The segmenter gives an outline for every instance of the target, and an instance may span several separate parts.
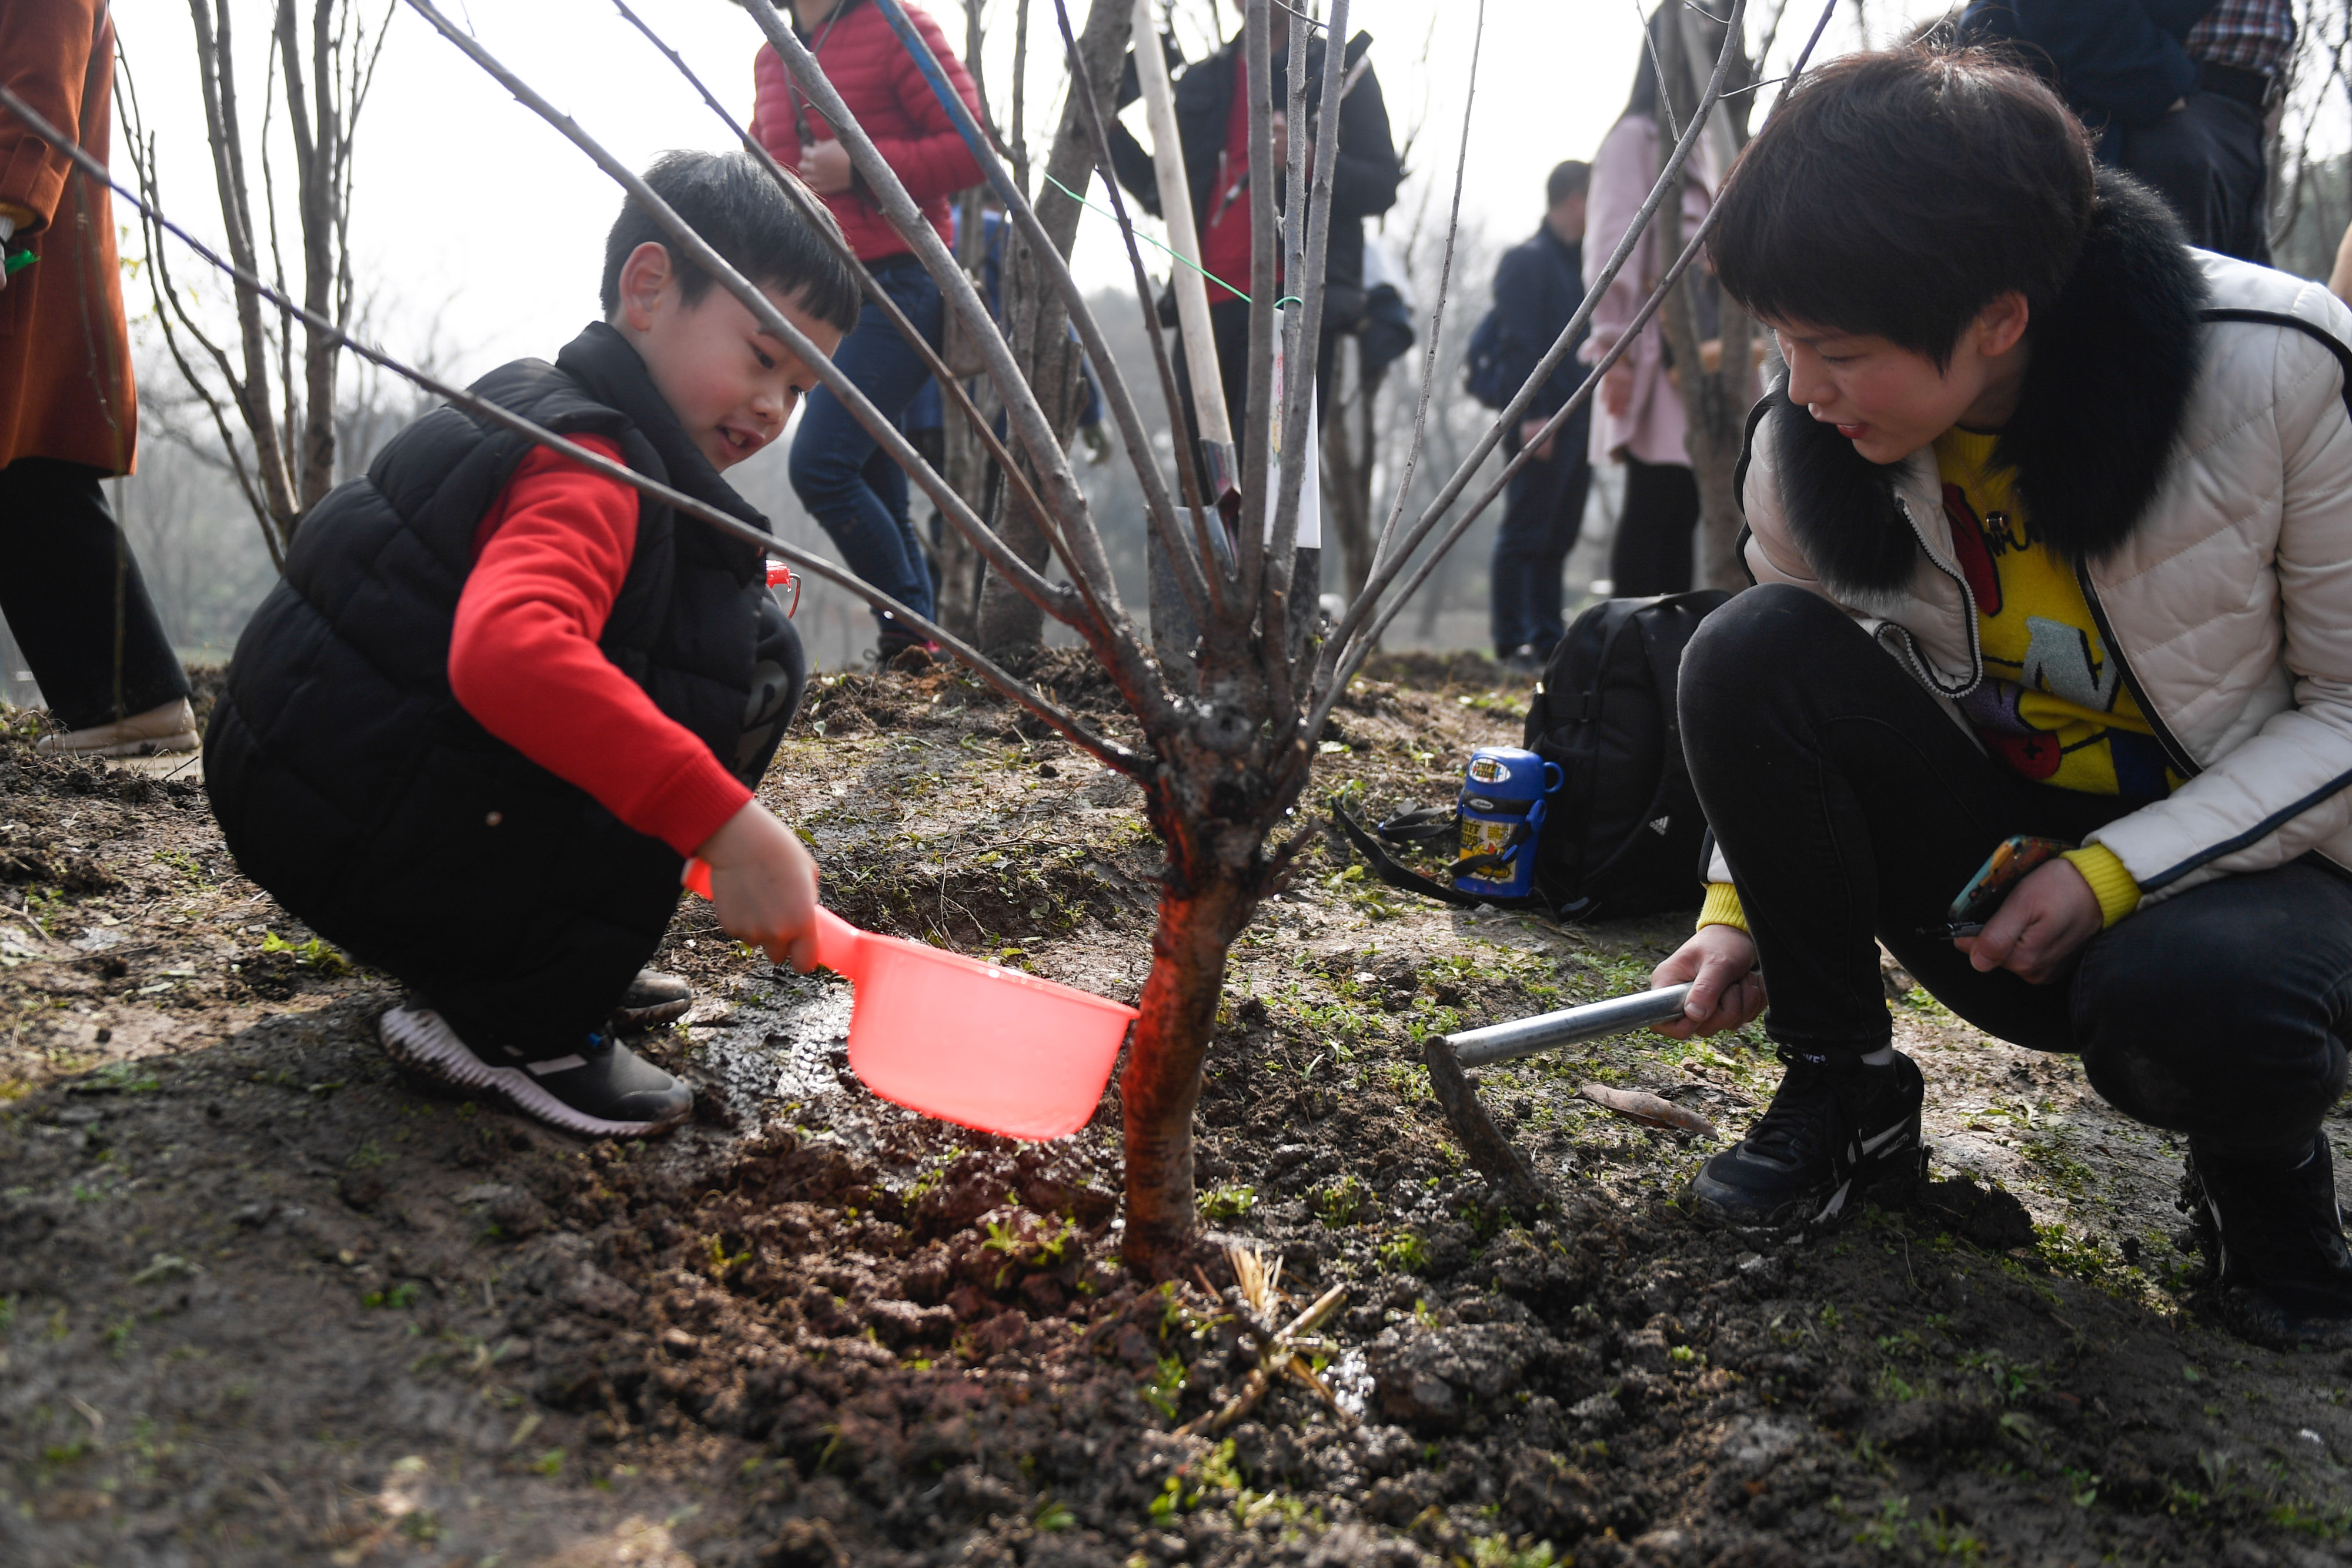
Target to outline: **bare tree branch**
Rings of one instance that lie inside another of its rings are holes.
[[[1608,370],[1621,359],[1702,250],[1722,211],[1714,204],[1677,258],[1647,298],[1617,343],[1598,361],[1572,396],[1447,532],[1393,600],[1380,611],[1368,632],[1359,635],[1337,659],[1328,684],[1318,669],[1316,706],[1310,725],[1328,717],[1349,679],[1396,614],[1485,507],[1503,492],[1512,476],[1588,402]],[[1422,538],[1464,486],[1499,434],[1491,430],[1415,528]],[[1710,109],[1717,99],[1738,36],[1744,0],[1734,0],[1730,28],[1702,105]],[[1807,44],[1782,83],[1782,98],[1800,78],[1839,1],[1828,0]],[[1549,372],[1541,367],[1506,412],[1505,420],[1515,419]],[[1693,145],[1706,119],[1704,110],[1685,132],[1685,146]],[[1605,277],[1578,312],[1584,319],[1608,281]],[[1369,605],[1373,591],[1370,588],[1349,611],[1350,618]],[[1627,253],[1642,222],[1639,216],[1620,253]],[[1417,538],[1399,551],[1399,560],[1408,559]],[[1326,660],[1334,658],[1327,645]],[[1653,189],[1653,204],[1660,193]]]
[[[1007,413],[1079,559],[1115,612],[1106,625],[1078,627],[1147,727],[1171,711],[1118,603],[1090,509],[1053,429],[1019,373],[1011,350],[989,311],[814,59],[767,0],[744,1],[804,95],[832,126],[889,222],[922,260],[980,348]],[[1062,255],[984,140],[960,97],[950,91],[941,99],[1037,262],[1064,298],[1086,351],[1100,368],[1114,366],[1108,348]],[[1103,392],[1132,450],[1148,455],[1150,446],[1123,380],[1106,368]],[[1148,504],[1156,509],[1173,507],[1158,469],[1139,467]],[[909,24],[901,38],[929,75],[939,75],[939,66]],[[875,0],[886,16],[904,24],[904,13],[890,0]]]
[[[1077,45],[1064,0],[1055,0],[1057,20],[1072,66],[1074,90],[1077,93],[1129,261],[1145,330],[1160,382],[1171,434],[1182,427],[1181,397],[1132,223],[1116,178],[1112,177],[1107,126],[1091,85],[1080,66]],[[1223,526],[1207,509],[1196,468],[1180,450],[1177,469],[1185,506],[1193,519],[1195,541],[1187,541],[1171,518],[1150,509],[1150,517],[1177,570],[1180,587],[1196,626],[1210,624],[1207,616],[1225,613],[1223,572],[1204,572],[1203,563],[1216,559],[1209,530]],[[1156,460],[1147,453],[1130,459],[1157,472]],[[1142,47],[1158,47],[1157,37],[1146,39]]]
[[[782,342],[814,371],[884,450],[914,478],[950,518],[991,555],[992,563],[1022,586],[1045,612],[1084,631],[1087,625],[1071,591],[1048,582],[1010,553],[955,492],[929,466],[892,421],[885,419],[857,387],[761,291],[722,257],[635,173],[432,5],[429,0],[408,0],[414,9],[510,93],[587,153],[654,220],[685,257],[709,275],[749,309],[763,329]]]
[[[844,569],[678,490],[645,476],[500,405],[404,364],[286,297],[248,269],[223,258],[119,182],[96,160],[5,86],[0,84],[0,107],[5,107],[90,178],[106,183],[158,227],[176,236],[254,297],[370,361],[473,414],[552,449],[602,476],[617,481],[768,555],[774,556],[847,590],[942,643],[1009,699],[1025,707],[1108,766],[1136,776],[1149,775],[1150,758],[1107,738],[962,642]]]
[[[743,146],[801,211],[814,231],[854,274],[866,298],[881,308],[903,340],[916,351],[949,399],[964,414],[978,439],[1014,487],[1015,497],[1034,517],[1094,614],[1102,614],[1055,520],[960,381],[847,244],[818,199],[799,176],[783,169],[757,140],[737,121],[679,55],[622,0],[614,0],[617,10],[675,67]]]

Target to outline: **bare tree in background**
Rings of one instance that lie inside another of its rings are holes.
[[[391,8],[370,25],[354,0],[276,0],[257,135],[248,140],[249,111],[238,90],[232,0],[189,0],[215,196],[232,262],[290,295],[289,274],[299,278],[299,298],[313,319],[332,322],[337,331],[304,325],[299,335],[249,287],[234,287],[234,338],[200,319],[190,293],[175,285],[160,229],[142,217],[147,278],[169,356],[215,427],[220,458],[233,474],[280,570],[301,513],[325,495],[337,479],[337,385],[342,330],[352,321],[353,279],[349,235],[354,132],[379,58]],[[151,210],[158,194],[157,142],[139,113],[135,89],[124,71],[125,138],[140,192]],[[282,116],[292,148],[292,189],[299,233],[292,246],[280,240],[271,125]],[[249,149],[261,176],[257,193],[250,174]]]
[[[1669,294],[1660,317],[1672,365],[1669,374],[1685,413],[1685,444],[1700,500],[1700,528],[1695,580],[1700,585],[1738,592],[1748,580],[1736,548],[1744,517],[1734,481],[1754,394],[1751,319],[1702,271],[1694,271]],[[1677,5],[1670,13],[1677,25],[1660,28],[1654,65],[1661,76],[1660,110],[1670,123],[1687,115],[1699,99],[1713,52],[1702,47],[1702,16]],[[1745,96],[1730,99],[1703,131],[1712,176],[1719,181],[1746,139]],[[1662,249],[1672,252],[1682,245],[1680,202],[1662,207],[1656,220]],[[1718,318],[1716,334],[1702,340],[1697,298],[1704,289]],[[1744,44],[1735,28],[1722,46],[1738,56]],[[1658,145],[1670,150],[1668,136],[1661,134]]]
[[[1254,294],[1274,287],[1278,242],[1303,297],[1293,311],[1259,313],[1249,350],[1251,403],[1280,417],[1279,454],[1270,418],[1246,428],[1240,527],[1217,548],[1218,514],[1194,503],[1179,511],[1139,410],[1088,306],[1032,207],[992,154],[982,162],[1104,377],[1104,394],[1142,484],[1150,521],[1174,560],[1202,634],[1192,655],[1198,675],[1180,685],[1156,668],[1118,596],[1085,491],[983,302],[803,44],[767,0],[746,4],[814,108],[833,125],[884,214],[923,262],[973,335],[1003,403],[1008,424],[1041,480],[1024,498],[1069,581],[1053,583],[1019,559],[794,324],[620,161],[425,0],[407,1],[446,37],[619,181],[684,258],[710,274],[768,332],[802,358],[996,570],[1088,644],[1140,727],[1141,749],[1107,737],[971,646],[831,563],[422,372],[406,372],[430,390],[720,529],[853,590],[945,644],[992,685],[1106,765],[1138,779],[1166,854],[1152,960],[1121,1085],[1127,1155],[1127,1257],[1133,1267],[1166,1274],[1190,1263],[1200,1226],[1193,1185],[1192,1120],[1220,998],[1226,951],[1264,897],[1285,884],[1315,830],[1297,818],[1324,726],[1385,626],[1512,476],[1511,466],[1464,508],[1454,503],[1559,366],[1649,221],[1674,191],[1727,75],[1734,49],[1720,57],[1677,152],[1578,312],[1430,504],[1404,520],[1440,359],[1425,354],[1414,430],[1369,580],[1327,640],[1293,653],[1286,616],[1313,380],[1300,376],[1272,396],[1276,330],[1294,363],[1319,333],[1335,138],[1318,139],[1310,180],[1306,137],[1289,143],[1288,188],[1307,193],[1302,221],[1276,237],[1270,102],[1250,95]],[[1696,257],[1704,225],[1652,290],[1626,332],[1517,461],[1570,420]],[[1248,0],[1244,37],[1253,75],[1267,80],[1271,0]],[[1097,159],[1108,163],[1100,104],[1082,69],[1073,80]],[[272,289],[267,298],[390,369],[405,370]],[[1286,99],[1294,121],[1306,121],[1306,49],[1292,50]],[[1440,342],[1451,275],[1452,243],[1436,285],[1429,341]],[[1139,306],[1151,313],[1154,296],[1121,209]],[[1475,50],[1452,206],[1457,220],[1475,81]],[[1332,123],[1341,77],[1331,68],[1318,84],[1324,123]],[[1155,367],[1168,404],[1177,395],[1164,348],[1155,337]],[[1082,52],[1056,0],[1066,53],[1075,65]],[[1344,36],[1349,0],[1333,0],[1330,29]],[[898,0],[871,0],[903,26]],[[1735,37],[1746,0],[1730,0]],[[1128,15],[1128,0],[1096,0]]]
[[[1069,311],[1045,267],[1040,267],[1030,239],[1009,224],[1003,237],[1002,321],[1021,375],[1065,452],[1074,438],[1086,401],[1085,356],[1069,330]],[[1084,72],[1084,89],[1073,81],[1034,205],[1045,237],[1064,263],[1071,253],[1083,207],[1069,193],[1086,188],[1096,157],[1081,106],[1087,93],[1098,103],[1111,103],[1129,43],[1129,20],[1111,5],[1097,4],[1077,38],[1077,70]],[[982,581],[975,629],[977,643],[990,652],[1042,646],[1045,612],[1000,573],[989,573]],[[999,486],[994,528],[1011,548],[1031,567],[1044,568],[1052,549],[1040,521],[1014,504],[1009,486]],[[1021,0],[1015,60],[1025,54],[1028,0]],[[1028,172],[1024,157],[1015,163],[1014,179],[1025,196]],[[1017,155],[1025,151],[1017,106],[1013,143]],[[1024,476],[1034,485],[1042,479],[1034,464],[1023,459]],[[1016,106],[1021,103],[1016,63]]]

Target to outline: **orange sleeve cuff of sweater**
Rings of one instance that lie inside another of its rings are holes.
[[[1696,924],[1700,927],[1714,925],[1726,925],[1746,931],[1748,927],[1736,886],[1729,883],[1709,883]]]
[[[2141,898],[2141,889],[2117,856],[2104,845],[2092,845],[2083,849],[2065,852],[2063,858],[2074,866],[2097,898],[2102,911],[2104,927],[2111,927],[2136,909]]]

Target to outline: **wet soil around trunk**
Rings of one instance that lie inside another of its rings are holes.
[[[1412,1564],[2275,1563],[2352,1562],[2352,1367],[2250,1348],[2212,1327],[2172,1201],[2179,1145],[2105,1109],[2072,1062],[1990,1042],[1890,973],[1899,1041],[1926,1069],[1935,1185],[1925,1201],[1809,1239],[1703,1230],[1674,1207],[1682,1179],[1719,1144],[1639,1126],[1577,1095],[1588,1082],[1663,1094],[1736,1137],[1766,1103],[1780,1071],[1758,1034],[1689,1044],[1631,1035],[1483,1072],[1479,1091],[1561,1204],[1532,1226],[1501,1212],[1445,1127],[1418,1057],[1424,1035],[1636,988],[1688,918],[1565,929],[1520,913],[1451,911],[1380,887],[1327,841],[1236,944],[1199,1121],[1201,1201],[1213,1231],[1273,1260],[1297,1302],[1346,1289],[1313,1354],[1339,1407],[1288,1382],[1224,1430],[1178,1434],[1229,1399],[1255,1362],[1219,1270],[1154,1287],[1121,1271],[1117,1088],[1075,1138],[1029,1146],[925,1120],[869,1096],[846,1068],[847,985],[779,972],[725,938],[699,903],[683,905],[660,961],[698,987],[688,1019],[637,1045],[698,1083],[697,1118],[667,1139],[590,1144],[406,1084],[373,1044],[373,1019],[399,992],[316,940],[236,873],[193,781],[37,758],[19,732],[0,739],[0,1563],[89,1564]],[[1148,965],[1158,857],[1134,788],[944,671],[825,678],[763,793],[814,843],[832,904],[857,922],[1131,999]],[[1527,692],[1478,660],[1394,661],[1358,685],[1324,741],[1314,795],[1347,786],[1366,814],[1449,798],[1471,745],[1517,740]],[[1131,737],[1100,674],[1060,653],[1034,672],[1066,701]]]

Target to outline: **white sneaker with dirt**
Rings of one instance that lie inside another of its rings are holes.
[[[379,1038],[388,1056],[403,1069],[466,1094],[496,1099],[552,1126],[588,1136],[636,1136],[662,1131],[683,1120],[692,1110],[692,1092],[681,1080],[640,1058],[606,1034],[588,1036],[575,1051],[556,1056],[530,1056],[488,1041],[465,1041],[438,1013],[427,1009],[404,1007],[388,1010],[379,1020]]]
[[[195,751],[200,744],[189,700],[182,698],[113,723],[39,737],[35,749],[41,754],[110,758],[133,757]]]

